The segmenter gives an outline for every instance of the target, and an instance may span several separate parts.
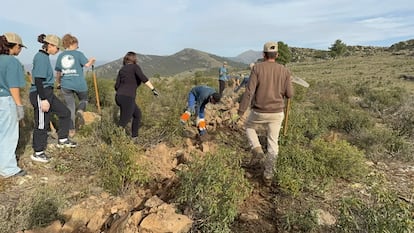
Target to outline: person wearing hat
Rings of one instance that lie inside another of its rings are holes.
[[[55,71],[57,72],[56,79],[58,90],[59,87],[64,98],[64,102],[71,112],[71,124],[69,132],[69,136],[72,137],[75,135],[75,116],[78,116],[78,125],[84,124],[83,114],[86,109],[88,101],[88,87],[84,76],[83,67],[89,67],[93,65],[95,61],[95,58],[88,59],[82,52],[78,51],[78,39],[74,36],[70,34],[65,34],[62,39],[62,44],[65,49],[66,50],[59,54],[56,64]],[[79,101],[78,107],[75,103],[75,95],[78,97]]]
[[[0,36],[0,127],[0,176],[7,178],[13,176],[23,176],[27,174],[26,171],[18,167],[16,156],[16,152],[19,136],[19,127],[18,122],[24,118],[24,110],[20,94],[20,88],[25,87],[25,82],[23,66],[16,57],[24,46],[21,37],[15,33],[9,32]]]
[[[198,128],[199,135],[202,136],[207,133],[206,128],[205,113],[205,107],[207,103],[217,104],[219,101],[220,103],[221,95],[215,91],[217,90],[207,86],[202,85],[194,87],[190,90],[188,95],[187,106],[186,111],[181,115],[180,120],[183,125],[190,119],[191,115],[195,115],[197,116],[196,120],[196,124]]]
[[[219,69],[219,93],[221,97],[223,93],[223,92],[225,88],[225,85],[228,80],[227,62],[225,61],[224,61],[222,66]]]
[[[291,73],[286,67],[276,62],[278,55],[278,42],[268,42],[264,44],[263,53],[264,61],[254,65],[251,71],[250,78],[240,103],[238,111],[238,116],[242,117],[244,113],[250,106],[251,110],[245,124],[246,134],[250,145],[252,149],[253,155],[251,162],[251,166],[264,168],[263,175],[263,181],[266,186],[271,186],[273,178],[273,171],[279,150],[278,139],[280,130],[284,116],[285,98],[292,98],[294,93],[292,84]],[[255,128],[259,125],[264,126],[267,131],[267,154],[264,153]]]
[[[50,124],[51,112],[57,115],[59,119],[58,141],[56,146],[59,148],[70,147],[72,148],[77,146],[77,144],[68,138],[69,130],[71,122],[69,109],[65,105],[54,93],[53,91],[55,80],[54,72],[48,56],[57,54],[62,49],[61,40],[58,36],[50,34],[48,35],[42,34],[38,36],[38,42],[43,43],[42,48],[36,54],[33,59],[32,80],[29,97],[34,110],[34,119],[33,142],[32,146],[34,151],[31,157],[32,160],[46,163],[50,160],[45,151],[47,147],[48,129],[49,131]]]

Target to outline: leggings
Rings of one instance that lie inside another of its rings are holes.
[[[131,136],[132,137],[137,137],[138,135],[138,131],[141,125],[141,122],[142,114],[140,109],[135,102],[135,98],[127,96],[120,95],[116,95],[115,99],[116,103],[120,108],[120,117],[119,121],[118,126],[125,128],[131,119],[132,117]]]

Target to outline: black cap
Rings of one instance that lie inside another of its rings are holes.
[[[220,102],[221,96],[219,93],[216,92],[212,94],[212,96],[214,100],[216,103]]]

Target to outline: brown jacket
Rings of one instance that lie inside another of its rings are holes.
[[[238,113],[241,117],[249,106],[255,111],[262,113],[278,113],[284,111],[284,98],[293,98],[293,90],[291,72],[285,67],[275,62],[267,61],[256,64],[251,71],[249,82],[240,104]]]

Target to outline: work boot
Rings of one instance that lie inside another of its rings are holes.
[[[264,186],[269,187],[273,186],[272,185],[273,179],[273,175],[266,174],[266,172],[264,172],[263,177],[263,182]]]
[[[263,178],[263,182],[265,186],[270,187],[271,187],[273,180],[274,173],[273,171],[273,167],[271,163],[268,163],[264,164]]]
[[[256,147],[252,149],[252,156],[250,161],[249,166],[250,167],[254,169],[262,169],[262,164],[265,156],[263,151],[261,147]]]

